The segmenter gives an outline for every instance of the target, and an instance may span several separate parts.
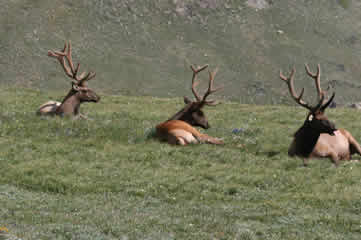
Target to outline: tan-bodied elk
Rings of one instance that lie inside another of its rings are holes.
[[[184,101],[186,106],[166,121],[156,126],[156,133],[157,137],[171,144],[186,145],[192,143],[223,144],[223,141],[200,132],[192,126],[198,126],[208,130],[210,126],[206,117],[202,109],[205,106],[213,106],[217,104],[217,102],[210,100],[206,100],[209,95],[217,91],[222,88],[213,88],[213,82],[217,69],[213,72],[209,72],[209,86],[203,97],[200,97],[195,88],[199,84],[196,80],[197,74],[207,68],[208,65],[196,68],[191,66],[193,72],[192,83],[192,91],[197,101],[192,101],[188,98],[184,96]]]
[[[317,72],[313,74],[310,70],[306,63],[305,67],[307,75],[314,79],[317,91],[318,103],[313,106],[310,105],[302,99],[304,92],[304,87],[298,96],[296,94],[293,83],[295,68],[293,68],[289,76],[289,77],[284,76],[280,70],[280,78],[287,83],[291,97],[301,106],[309,110],[307,117],[302,126],[298,129],[294,135],[294,139],[289,148],[288,153],[291,156],[298,156],[302,158],[305,166],[308,164],[308,160],[315,157],[331,159],[333,163],[337,166],[340,160],[351,160],[351,155],[356,153],[361,155],[361,147],[351,134],[346,129],[337,129],[334,124],[329,120],[325,114],[326,109],[334,99],[335,93],[327,100],[325,98],[326,92],[321,90],[320,79],[320,65],[317,66]]]
[[[39,115],[49,115],[72,116],[86,118],[84,115],[80,114],[79,109],[81,104],[85,102],[97,102],[101,99],[94,91],[87,86],[88,81],[95,77],[95,72],[91,72],[87,73],[84,72],[78,75],[80,65],[79,62],[75,68],[72,59],[72,50],[70,42],[65,44],[63,50],[59,51],[48,51],[48,56],[55,58],[58,60],[66,74],[66,75],[72,79],[71,84],[71,88],[68,93],[61,102],[53,101],[49,101],[40,106],[36,113]]]

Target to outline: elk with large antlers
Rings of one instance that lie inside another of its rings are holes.
[[[209,95],[221,89],[222,88],[213,88],[213,82],[217,69],[213,72],[209,72],[209,84],[208,89],[202,98],[198,93],[195,88],[200,83],[196,81],[197,74],[208,67],[206,64],[205,66],[196,68],[191,66],[193,72],[192,81],[192,91],[197,101],[192,101],[188,98],[184,96],[184,101],[186,106],[165,122],[162,123],[156,126],[156,133],[159,138],[166,141],[171,144],[186,145],[192,143],[224,144],[222,140],[201,133],[192,126],[198,126],[208,130],[210,126],[206,117],[201,109],[206,105],[213,106],[217,104],[215,101],[209,100],[205,100]]]
[[[87,81],[95,77],[95,72],[91,72],[87,73],[84,72],[78,75],[80,63],[79,62],[75,68],[72,60],[71,49],[71,45],[69,41],[68,45],[66,42],[62,51],[48,51],[48,56],[55,58],[58,60],[66,74],[66,75],[72,79],[71,85],[72,85],[70,90],[61,103],[54,101],[49,101],[39,107],[36,114],[43,115],[58,115],[62,116],[67,115],[85,117],[79,113],[80,104],[84,102],[97,102],[101,99],[96,93],[87,86]]]
[[[308,163],[309,158],[316,157],[321,157],[330,158],[336,166],[338,165],[340,160],[350,160],[352,154],[356,153],[361,155],[361,148],[359,144],[347,130],[343,129],[336,129],[335,125],[326,117],[325,112],[326,109],[333,100],[335,93],[332,94],[331,98],[326,101],[325,98],[325,92],[321,90],[320,81],[320,65],[317,66],[317,73],[315,74],[310,71],[308,65],[305,64],[306,73],[312,78],[314,79],[317,91],[318,99],[318,103],[314,106],[310,105],[302,99],[304,92],[304,88],[302,89],[300,94],[297,96],[294,89],[293,80],[295,71],[295,67],[292,70],[289,77],[284,76],[280,70],[280,78],[287,83],[291,97],[301,106],[309,110],[307,117],[303,125],[296,132],[292,143],[287,153],[291,156],[298,156],[303,158],[303,162],[305,167]]]

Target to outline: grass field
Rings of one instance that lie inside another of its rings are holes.
[[[296,239],[359,240],[361,233],[361,163],[344,163],[336,169],[327,159],[313,159],[307,168],[301,166],[301,159],[287,157],[287,148],[291,141],[293,132],[303,123],[306,113],[298,107],[241,105],[229,102],[205,110],[212,126],[206,133],[225,139],[225,146],[197,145],[184,147],[170,146],[152,138],[156,124],[166,119],[183,105],[182,100],[145,97],[104,96],[99,104],[85,104],[81,109],[91,120],[77,120],[57,118],[43,118],[35,115],[36,108],[50,98],[62,98],[63,92],[43,92],[27,89],[7,89],[1,88],[0,117],[0,227],[7,227],[10,233],[24,239],[248,239]],[[357,139],[361,140],[361,113],[350,109],[328,110],[328,116],[336,122],[337,126],[350,130]],[[238,134],[232,133],[233,128],[243,128]]]

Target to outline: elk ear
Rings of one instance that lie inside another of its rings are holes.
[[[184,103],[187,104],[188,104],[192,102],[188,97],[184,96]]]

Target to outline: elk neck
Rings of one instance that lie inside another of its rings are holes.
[[[298,129],[294,135],[296,143],[296,149],[297,149],[295,154],[304,157],[308,157],[312,152],[319,138],[321,133],[314,128],[311,127],[311,124],[306,121],[303,125],[303,126]]]
[[[77,95],[77,91],[73,90],[70,90],[66,97],[63,100],[61,104],[56,111],[57,114],[66,114],[64,115],[72,114],[77,115],[79,111],[79,109],[81,102]]]
[[[192,103],[187,104],[184,108],[183,108],[175,114],[170,118],[166,121],[175,120],[181,120],[187,122],[187,118],[188,118],[187,116],[189,113],[190,108],[192,107]]]

